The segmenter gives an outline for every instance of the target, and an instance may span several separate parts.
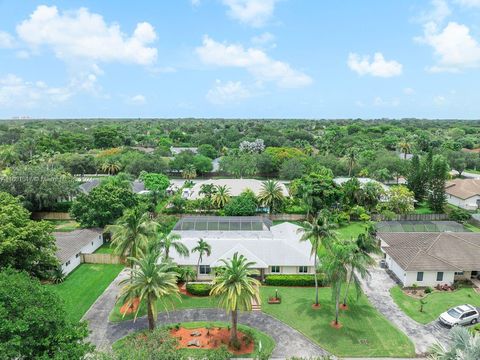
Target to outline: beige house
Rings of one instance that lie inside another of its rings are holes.
[[[250,261],[254,263],[260,277],[270,274],[314,274],[313,259],[310,255],[310,246],[308,242],[301,242],[302,231],[300,226],[287,222],[275,225],[267,218],[257,216],[245,217],[192,216],[182,218],[175,226],[171,233],[180,235],[182,241],[190,251],[190,256],[186,257],[179,256],[174,249],[170,255],[179,266],[191,266],[196,268],[199,257],[197,253],[191,251],[201,238],[211,246],[211,253],[209,257],[205,255],[200,263],[199,274],[200,280],[210,280],[214,277],[213,268],[220,266],[222,259],[226,260],[231,259],[236,252],[244,256]]]
[[[385,256],[385,260],[388,267],[406,288],[415,284],[419,286],[435,286],[439,284],[451,284],[456,280],[475,278],[480,272],[480,233],[466,232],[394,232],[386,233],[378,232],[377,236],[381,243],[381,248]]]
[[[480,198],[480,179],[453,179],[455,180],[448,181],[446,185],[445,190],[447,202],[451,204],[467,210],[475,210],[479,208]]]

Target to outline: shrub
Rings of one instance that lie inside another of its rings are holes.
[[[429,294],[433,291],[431,287],[426,287],[424,291],[426,293],[424,294]]]
[[[268,275],[265,280],[266,285],[275,286],[315,286],[314,277],[312,274],[307,274],[305,275]],[[318,280],[319,286],[325,285],[325,278],[323,274],[318,274]]]
[[[197,283],[189,283],[186,288],[187,292],[193,295],[198,296],[209,296],[210,294],[210,290],[212,289],[212,285],[211,284]]]
[[[470,219],[470,215],[468,211],[458,208],[454,208],[456,209],[452,209],[449,215],[451,219],[455,221],[462,222],[462,223],[467,221]]]

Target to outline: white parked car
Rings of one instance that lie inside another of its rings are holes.
[[[448,326],[451,327],[458,325],[465,325],[474,324],[478,322],[480,318],[480,314],[478,310],[474,306],[467,304],[452,308],[445,312],[440,315],[439,321]]]

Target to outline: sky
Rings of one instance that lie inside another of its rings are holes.
[[[35,118],[78,118],[105,117],[128,118],[170,117],[243,118],[447,118],[480,119],[480,0],[249,0],[75,1],[0,0],[0,118],[23,116]]]

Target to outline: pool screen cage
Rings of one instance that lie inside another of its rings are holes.
[[[173,230],[178,231],[269,231],[273,223],[268,218],[256,216],[188,216],[180,219],[175,225]]]

